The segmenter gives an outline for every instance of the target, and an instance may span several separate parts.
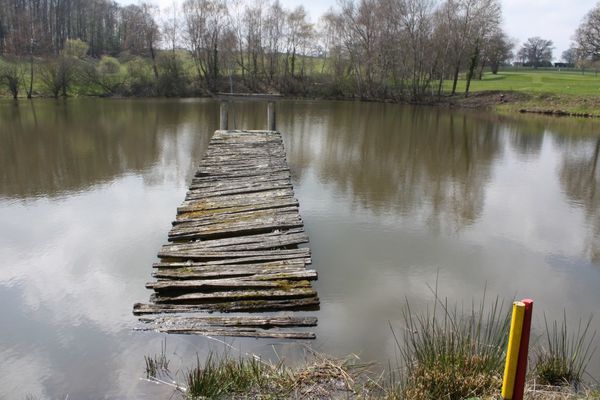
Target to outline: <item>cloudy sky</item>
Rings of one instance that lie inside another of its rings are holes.
[[[560,58],[560,54],[569,47],[570,41],[575,29],[588,11],[599,1],[597,0],[500,0],[503,6],[504,26],[509,35],[518,41],[519,45],[529,37],[538,36],[552,40],[555,45],[555,58]],[[336,0],[280,0],[287,8],[292,8],[302,4],[308,10],[312,20],[316,21],[329,8],[336,5]],[[172,4],[174,0],[149,0],[162,7],[166,7]],[[117,0],[123,3],[134,3],[138,0]],[[175,0],[178,4],[183,0]]]

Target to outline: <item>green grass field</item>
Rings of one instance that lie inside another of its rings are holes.
[[[482,80],[473,80],[471,84],[471,91],[503,90],[510,91],[517,91],[534,94],[539,94],[544,93],[553,94],[583,96],[600,96],[600,74],[597,74],[593,71],[588,71],[583,74],[581,72],[567,71],[548,71],[524,70],[517,71],[500,71],[496,76],[489,72],[485,73]],[[460,80],[458,87],[458,92],[464,92],[466,81]],[[445,84],[446,90],[450,90],[452,82],[448,81]]]

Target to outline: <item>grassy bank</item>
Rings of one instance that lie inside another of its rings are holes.
[[[501,71],[496,75],[486,73],[481,80],[473,81],[471,87],[471,97],[467,99],[460,95],[450,98],[448,102],[458,107],[477,108],[489,108],[504,113],[512,113],[524,111],[542,113],[558,113],[600,116],[600,76],[595,72],[566,71],[554,70],[539,70],[525,69],[521,70]],[[458,92],[464,91],[465,81],[459,81]],[[447,82],[446,89],[450,88]]]
[[[210,355],[203,362],[198,358],[195,366],[175,376],[170,375],[166,345],[158,355],[146,356],[146,377],[151,381],[170,385],[179,396],[190,399],[233,399],[252,398],[275,399],[283,398],[308,399],[342,398],[347,399],[427,400],[498,399],[500,393],[509,325],[509,309],[497,300],[488,305],[483,302],[467,311],[460,307],[449,307],[447,300],[437,300],[426,313],[416,313],[407,305],[403,314],[403,331],[390,330],[395,340],[397,357],[385,368],[372,363],[365,363],[355,356],[340,360],[313,352],[297,367],[288,367],[284,362],[272,363],[255,356],[235,357]],[[589,320],[574,326],[568,324],[566,316],[560,322],[546,321],[540,340],[533,342],[530,349],[530,361],[526,399],[600,399],[600,392],[585,385],[586,369],[595,351],[595,333],[589,331]]]

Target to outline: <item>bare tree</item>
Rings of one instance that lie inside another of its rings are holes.
[[[7,62],[0,65],[0,83],[2,83],[7,87],[14,99],[17,99],[21,85],[23,82],[23,72],[17,63],[13,62]]]
[[[280,73],[280,54],[282,50],[284,38],[284,28],[286,20],[286,13],[279,2],[279,0],[276,0],[269,8],[264,23],[263,33],[264,35],[265,56],[267,57],[267,78],[271,84],[275,83],[275,77]]]
[[[56,58],[47,62],[40,74],[42,82],[45,88],[51,93],[52,97],[57,98],[61,95],[67,97],[69,89],[73,82],[75,75],[75,64],[73,58],[63,55],[61,55]]]
[[[160,32],[157,24],[153,16],[157,11],[156,7],[146,3],[142,3],[139,5],[130,5],[124,8],[122,13],[123,23],[123,48],[129,50],[134,54],[143,55],[148,55],[151,59],[155,79],[158,79],[158,71],[156,63],[156,56],[157,48],[160,38]]]
[[[575,34],[575,40],[578,48],[583,58],[587,58],[593,61],[600,59],[600,2],[585,16]]]
[[[514,56],[512,51],[515,45],[513,41],[502,31],[498,30],[492,34],[484,44],[482,59],[481,71],[487,62],[493,74],[496,75],[501,65],[507,62],[514,57]]]
[[[473,79],[477,66],[480,61],[482,50],[489,39],[491,37],[499,31],[499,27],[501,14],[501,8],[498,0],[469,0],[467,14],[470,14],[470,23],[469,34],[466,38],[469,42],[470,46],[469,67],[467,72],[466,83],[465,96],[468,96],[472,79]]]
[[[546,40],[539,37],[531,37],[522,46],[523,53],[522,54],[526,56],[526,62],[535,68],[550,64],[553,57],[553,42],[550,40]]]
[[[567,64],[575,65],[577,63],[578,57],[578,49],[574,48],[575,47],[570,47],[570,48],[562,52],[561,59]]]
[[[246,69],[249,86],[253,89],[257,89],[259,77],[261,70],[261,66],[263,58],[263,47],[262,43],[263,35],[263,4],[258,2],[245,7],[243,19],[243,40],[246,46],[246,54],[247,60],[246,65]]]
[[[227,22],[228,11],[223,0],[186,0],[183,5],[185,17],[185,27],[186,39],[194,60],[199,78],[203,79],[210,90],[216,90],[219,76],[219,47],[221,36],[225,29],[228,29]]]
[[[179,15],[181,10],[177,2],[173,1],[171,5],[166,9],[164,13],[164,17],[162,21],[162,36],[164,43],[174,53],[179,43],[181,34],[180,27],[182,22]]]
[[[303,54],[307,49],[308,43],[314,34],[313,27],[308,21],[306,11],[303,6],[299,6],[287,15],[286,38],[287,38],[286,49],[285,74],[293,79],[296,78],[296,65],[298,53]],[[300,76],[301,78],[305,70],[302,66]]]

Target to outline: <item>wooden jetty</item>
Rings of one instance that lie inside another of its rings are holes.
[[[217,130],[214,135],[191,183],[184,202],[177,210],[177,216],[168,235],[168,241],[158,253],[160,261],[154,264],[154,281],[146,285],[154,291],[148,304],[136,303],[133,310],[143,324],[138,329],[164,332],[224,336],[311,339],[315,337],[314,333],[295,330],[299,327],[315,326],[317,321],[315,317],[294,316],[292,311],[318,310],[319,301],[316,291],[312,288],[311,281],[317,279],[317,272],[306,267],[311,264],[310,248],[298,246],[308,242],[293,190],[281,135],[276,131],[245,131]],[[238,313],[234,316],[207,314],[216,313]],[[270,313],[257,317],[256,312]]]

